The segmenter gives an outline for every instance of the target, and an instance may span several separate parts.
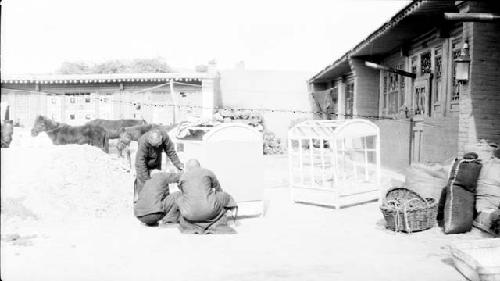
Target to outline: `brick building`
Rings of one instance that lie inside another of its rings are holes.
[[[374,32],[330,65],[308,80],[312,104],[324,114],[319,118],[349,118],[353,116],[371,118],[380,125],[381,133],[381,149],[382,165],[389,168],[400,169],[413,162],[439,162],[464,152],[466,146],[482,138],[500,144],[500,23],[498,15],[500,6],[496,1],[436,1],[414,0]],[[456,70],[457,60],[468,47],[470,57],[468,78],[458,81]]]
[[[10,118],[20,125],[30,127],[37,115],[44,115],[57,121],[75,125],[82,124],[91,119],[144,119],[149,122],[168,124],[185,120],[190,117],[199,117],[208,118],[212,116],[213,108],[219,105],[219,75],[213,72],[205,73],[140,73],[106,74],[52,75],[29,75],[3,76],[1,82],[1,101],[10,104]]]

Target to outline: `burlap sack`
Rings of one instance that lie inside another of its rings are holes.
[[[459,186],[452,185],[446,188],[446,200],[444,210],[444,232],[447,234],[453,234],[464,233],[470,231],[473,223],[474,207],[474,194],[471,192]]]
[[[496,209],[500,207],[500,159],[496,158],[485,162],[482,169],[477,183],[476,204],[476,209],[478,213],[486,209]]]

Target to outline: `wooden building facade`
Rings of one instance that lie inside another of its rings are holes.
[[[463,153],[467,145],[483,139],[500,144],[500,24],[498,17],[500,6],[496,1],[436,1],[414,0],[378,29],[332,64],[322,70],[308,81],[313,105],[324,114],[319,118],[369,118],[378,123],[381,130],[382,165],[391,168],[403,168],[414,162],[440,162]],[[458,82],[456,75],[457,59],[468,51],[470,57],[468,79]],[[459,16],[454,18],[448,15]]]
[[[38,75],[6,76],[2,77],[1,100],[10,106],[11,119],[21,126],[32,126],[34,118],[38,115],[44,115],[57,121],[75,125],[79,125],[93,119],[143,119],[149,122],[169,124],[193,118],[212,118],[213,108],[218,106],[217,101],[219,79],[218,74],[204,73],[183,74],[179,73],[142,73],[130,74],[93,74],[71,75]]]

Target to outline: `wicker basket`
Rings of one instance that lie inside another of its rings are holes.
[[[431,228],[436,225],[437,209],[438,205],[435,199],[431,198],[422,198],[418,193],[403,187],[397,187],[389,190],[380,208],[386,221],[386,227],[394,231],[400,231],[409,233],[424,230]]]

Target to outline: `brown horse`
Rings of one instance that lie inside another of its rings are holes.
[[[169,125],[148,124],[146,125],[141,125],[130,127],[126,127],[121,129],[120,132],[120,142],[122,142],[128,145],[131,141],[138,141],[138,140],[141,136],[147,132],[152,129],[157,129],[162,130],[166,132],[168,132],[176,126],[179,124]]]
[[[152,124],[147,124],[145,125],[141,125],[129,127],[125,127],[120,129],[120,142],[124,142],[123,143],[128,145],[131,141],[137,141],[140,137],[141,136],[154,127],[156,127],[156,125]]]
[[[108,134],[105,129],[99,126],[84,125],[82,126],[71,126],[51,120],[43,116],[38,116],[35,121],[31,134],[34,137],[44,130],[52,141],[54,145],[79,144],[86,144],[98,147],[107,153],[109,152],[109,141]]]
[[[103,128],[108,132],[110,140],[111,139],[115,139],[120,137],[120,132],[121,128],[130,127],[141,125],[147,125],[147,122],[144,120],[127,119],[117,120],[112,120],[96,119],[88,122],[85,125],[99,126]]]

